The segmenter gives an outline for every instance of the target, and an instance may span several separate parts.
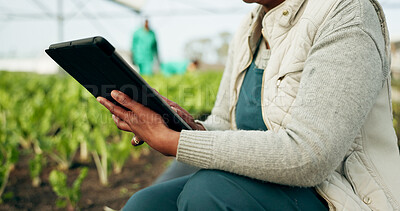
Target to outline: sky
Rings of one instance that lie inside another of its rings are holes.
[[[234,32],[241,19],[252,9],[254,5],[248,5],[240,1],[220,0],[216,3],[211,0],[148,0],[142,11],[143,15],[139,15],[126,8],[107,0],[64,0],[63,7],[64,15],[68,17],[64,22],[62,37],[60,38],[56,17],[52,17],[57,13],[57,1],[41,0],[0,0],[0,57],[24,57],[41,56],[49,45],[56,42],[71,40],[100,35],[106,38],[120,51],[130,50],[133,32],[142,25],[144,17],[149,17],[151,26],[157,35],[161,57],[165,60],[179,60],[184,58],[183,46],[191,40],[207,37],[217,36],[220,32]],[[40,4],[33,3],[40,2]]]
[[[234,32],[242,19],[255,5],[244,3],[240,0],[148,0],[142,11],[141,16],[131,10],[107,0],[0,0],[0,59],[14,57],[22,58],[31,57],[43,57],[45,49],[51,44],[60,41],[65,41],[100,35],[106,38],[120,51],[126,51],[130,49],[133,32],[142,25],[144,16],[149,17],[151,26],[157,35],[161,58],[165,61],[185,59],[184,48],[185,44],[191,40],[216,37],[220,32]],[[390,33],[393,39],[400,40],[400,5],[397,0],[381,0],[386,14]],[[63,27],[63,33],[59,32],[56,16],[58,10],[57,2],[62,2],[62,9],[65,19]]]

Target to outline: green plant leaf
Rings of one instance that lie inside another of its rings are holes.
[[[60,208],[65,208],[67,205],[67,200],[63,199],[57,199],[56,202],[56,206]]]
[[[68,197],[68,188],[66,182],[67,177],[66,176],[64,173],[56,170],[52,170],[49,176],[49,181],[51,185],[54,192],[60,197]]]

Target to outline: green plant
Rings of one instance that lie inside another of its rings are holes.
[[[108,110],[101,106],[94,98],[88,101],[87,106],[85,111],[87,123],[82,123],[90,125],[91,130],[85,135],[85,139],[88,144],[88,149],[91,153],[98,172],[100,183],[104,186],[108,185],[108,176],[111,165],[111,162],[114,155],[111,153],[112,147],[110,147],[110,142],[114,139],[121,136],[123,132],[118,130],[114,123]]]
[[[109,145],[110,157],[111,160],[113,165],[113,172],[116,174],[120,174],[122,171],[123,166],[129,157],[133,147],[131,145],[130,140],[132,136],[132,133],[128,133],[124,132],[120,137],[116,137]]]
[[[12,169],[13,169],[17,159],[18,159],[18,151],[14,149],[7,147],[0,147],[0,153],[1,151],[0,160],[0,204],[2,201],[2,196],[4,192]]]
[[[107,186],[108,184],[109,162],[109,153],[106,142],[105,137],[100,130],[94,129],[91,133],[93,140],[92,148],[91,152],[97,169],[100,182],[103,186]]]
[[[2,196],[5,190],[11,172],[14,167],[14,164],[18,161],[19,155],[17,148],[18,143],[15,134],[7,126],[7,119],[5,113],[0,113],[0,204],[2,201]]]
[[[42,171],[43,167],[46,163],[46,161],[43,155],[44,154],[36,154],[34,158],[29,161],[30,176],[31,176],[32,181],[32,185],[33,187],[37,187],[40,185],[41,181],[40,175]]]
[[[77,206],[79,201],[81,197],[81,185],[86,176],[87,176],[88,170],[87,168],[83,168],[80,173],[79,175],[73,183],[71,187],[68,187],[67,182],[67,175],[60,171],[54,170],[50,173],[49,180],[50,183],[54,192],[55,192],[58,197],[56,204],[59,207],[67,207],[68,210],[73,210],[78,208]]]
[[[56,162],[58,163],[58,167],[60,170],[64,170],[68,169],[71,165],[79,146],[79,143],[75,137],[75,132],[72,130],[63,130],[63,131],[56,135],[48,138],[47,143],[51,146],[48,148],[46,148],[46,154]]]
[[[132,147],[129,142],[134,134],[123,132],[117,129],[109,112],[98,103],[93,96],[71,77],[64,75],[43,75],[28,73],[0,72],[0,196],[4,191],[10,173],[18,159],[19,149],[33,158],[30,162],[30,171],[34,186],[40,182],[40,171],[49,163],[54,162],[58,163],[58,169],[69,170],[79,150],[80,160],[90,163],[90,155],[95,164],[102,184],[107,185],[111,166],[116,174],[122,170],[125,162],[128,158],[139,159],[141,155],[149,153],[149,146]],[[147,82],[165,96],[178,103],[196,117],[210,113],[214,103],[222,72],[213,72],[198,72],[166,77],[159,75],[145,78]]]

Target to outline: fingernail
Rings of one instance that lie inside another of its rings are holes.
[[[111,93],[112,98],[113,97],[116,97],[117,95],[117,91],[115,90],[114,89]]]
[[[97,99],[96,97],[97,101],[101,103],[101,97],[97,97]]]

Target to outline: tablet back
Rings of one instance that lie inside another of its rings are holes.
[[[120,90],[136,101],[148,107],[162,116],[168,127],[176,131],[180,131],[183,129],[191,129],[187,123],[171,109],[169,105],[155,92],[139,74],[135,71],[115,52],[115,48],[105,39],[101,37],[90,38],[54,44],[44,51],[67,72],[96,97],[101,96],[117,104],[110,94],[112,90]]]

